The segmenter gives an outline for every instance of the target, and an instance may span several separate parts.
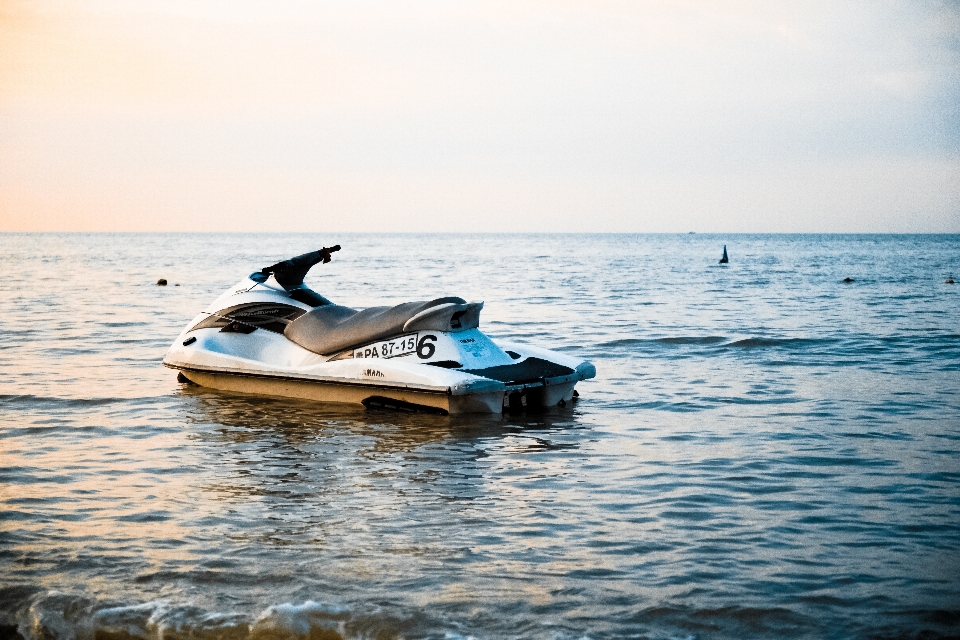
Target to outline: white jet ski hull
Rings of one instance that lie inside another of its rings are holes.
[[[241,374],[214,373],[205,371],[193,371],[182,369],[183,376],[198,385],[224,391],[280,397],[296,398],[320,402],[362,405],[367,407],[434,412],[441,414],[482,413],[501,413],[504,408],[504,391],[497,391],[454,396],[444,391],[436,391],[360,384],[356,382],[333,382]],[[572,394],[574,384],[570,383],[568,396]]]

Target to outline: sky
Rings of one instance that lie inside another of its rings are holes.
[[[351,0],[343,2],[164,0],[0,0],[0,231],[724,232],[960,232],[960,3],[917,0],[701,2]]]

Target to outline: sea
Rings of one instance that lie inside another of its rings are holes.
[[[0,640],[142,640],[531,639],[960,638],[960,284],[960,235],[225,234],[6,234],[0,244]],[[578,384],[579,401],[547,412],[445,417],[219,392],[181,383],[160,361],[181,328],[223,291],[256,269],[333,243],[343,245],[330,264],[314,267],[306,283],[332,301],[357,308],[453,295],[485,302],[480,328],[492,337],[530,343],[592,361],[598,377]],[[717,264],[726,245],[730,264]]]

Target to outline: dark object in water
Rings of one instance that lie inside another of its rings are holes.
[[[728,264],[729,262],[726,245],[724,245],[723,252],[723,254],[719,262],[719,264]]]
[[[842,281],[845,283],[851,283],[856,281],[853,278],[847,277]]]
[[[945,280],[945,284],[954,284],[954,279],[952,278],[948,278]]]
[[[167,284],[167,280],[163,278],[162,278],[157,281],[157,285],[160,286],[166,286]]]

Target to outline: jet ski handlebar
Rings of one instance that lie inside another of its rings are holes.
[[[341,249],[340,245],[335,245],[331,247],[325,247],[319,250],[310,252],[285,260],[264,268],[259,272],[265,276],[273,275],[278,283],[286,289],[291,290],[297,288],[303,284],[303,279],[309,270],[318,263],[329,263],[331,259],[331,254]]]

